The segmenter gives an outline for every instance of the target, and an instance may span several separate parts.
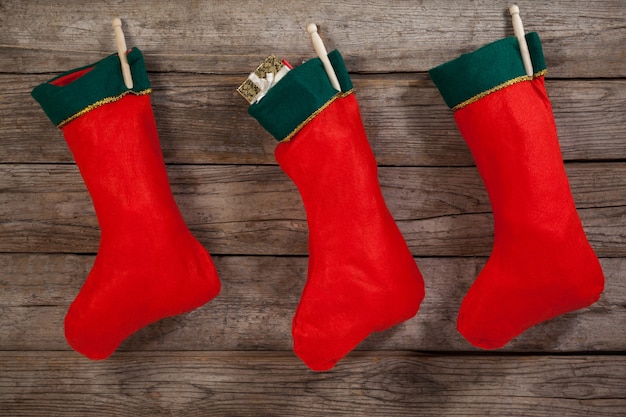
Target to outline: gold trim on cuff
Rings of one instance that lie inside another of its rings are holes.
[[[86,107],[80,111],[64,120],[57,125],[58,128],[61,128],[79,117],[97,108],[102,106],[119,100],[128,94],[132,94],[138,96],[146,95],[151,93],[153,89],[149,88],[138,92],[131,90],[124,91],[123,93],[117,96],[107,97],[92,104]]]
[[[346,97],[353,93],[353,89],[344,92],[340,92],[332,97],[325,103],[302,122],[289,134],[283,139],[279,142],[287,142],[291,140],[301,129],[318,115],[337,99]]]
[[[544,69],[530,76],[525,75],[514,78],[492,88],[482,92],[456,105],[451,109],[453,112],[458,110],[483,98],[490,94],[510,86],[517,83],[524,81],[530,81],[534,79],[544,75],[547,73],[547,69]]]

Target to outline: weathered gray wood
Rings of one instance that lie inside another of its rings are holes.
[[[288,350],[292,348],[291,323],[306,277],[307,257],[224,257],[218,256],[215,261],[223,286],[221,294],[207,305],[186,315],[165,319],[142,330],[132,336],[120,347],[120,351],[169,351]],[[63,318],[68,307],[78,292],[93,262],[93,256],[16,254],[1,254],[0,262],[0,350],[70,350],[63,337]],[[367,350],[477,351],[456,332],[456,315],[462,299],[485,262],[485,258],[416,258],[426,284],[426,297],[416,317],[388,331],[371,335],[357,349]],[[503,351],[510,352],[555,352],[626,351],[626,338],[615,335],[626,328],[626,282],[622,279],[626,271],[626,260],[622,258],[605,258],[601,260],[606,279],[606,289],[599,302],[588,308],[562,316],[531,329],[511,342]]]
[[[84,65],[115,50],[110,21],[115,15],[122,18],[129,45],[141,47],[146,53],[149,67],[156,71],[220,73],[247,73],[271,52],[297,63],[314,55],[305,26],[312,21],[317,23],[329,49],[338,47],[346,58],[348,70],[362,72],[390,72],[423,71],[490,42],[513,34],[508,8],[509,3],[498,0],[468,3],[460,0],[442,2],[435,0],[389,2],[384,0],[338,2],[323,0],[313,3],[303,0],[275,3],[268,7],[260,3],[221,1],[200,1],[181,3],[161,0],[122,2],[103,9],[101,1],[93,0],[59,4],[46,0],[24,2],[5,2],[0,17],[0,52],[5,59],[0,60],[0,71],[17,72],[57,71]],[[624,11],[622,1],[570,1],[558,0],[522,8],[526,30],[541,32],[550,70],[557,77],[617,77],[626,75],[624,35]]]
[[[574,416],[623,416],[626,409],[626,121],[626,40],[624,3],[620,0],[560,0],[520,4],[526,30],[540,32],[548,65],[547,86],[574,195],[588,237],[600,256],[608,284],[598,303],[532,328],[499,352],[483,352],[471,347],[455,330],[457,308],[492,248],[492,218],[486,193],[451,114],[426,73],[429,68],[512,33],[507,1],[409,0],[245,2],[199,0],[191,2],[152,0],[133,2],[85,0],[78,2],[0,0],[0,373],[0,416],[144,415],[165,416]],[[383,191],[425,278],[428,293],[417,316],[393,329],[370,337],[328,374],[311,373],[291,352],[290,324],[306,277],[307,225],[297,189],[275,164],[273,153],[276,142],[246,114],[246,104],[233,90],[270,51],[296,64],[315,55],[304,26],[315,21],[329,49],[339,47],[351,72],[368,136],[378,160]],[[70,349],[63,338],[63,316],[91,268],[100,235],[91,202],[63,139],[29,95],[32,88],[59,72],[87,64],[115,51],[110,22],[113,16],[121,16],[129,45],[143,49],[154,90],[152,98],[163,149],[176,198],[193,232],[213,254],[224,287],[219,297],[189,314],[162,320],[132,335],[109,360],[92,363]],[[441,352],[436,355],[419,355],[413,351]]]
[[[194,166],[183,165],[168,167],[174,193],[189,227],[213,254],[307,255],[308,231],[304,209],[295,185],[277,166]],[[390,209],[415,256],[489,256],[492,244],[492,217],[486,192],[475,167],[457,168],[382,167],[379,171],[383,191]],[[0,252],[96,252],[99,240],[99,230],[90,200],[76,167],[72,165],[38,165],[0,164],[0,180],[5,202],[0,208]],[[575,163],[568,165],[569,178],[582,221],[592,245],[600,256],[623,256],[626,252],[626,163]]]
[[[244,77],[179,74],[151,74],[154,90],[152,99],[165,160],[171,163],[231,163],[276,164],[273,153],[277,142],[247,114],[247,103],[233,91]],[[387,76],[359,75],[353,77],[364,123],[378,162],[383,165],[453,166],[473,164],[472,158],[455,125],[452,113],[448,110],[432,82],[423,74],[396,74]],[[564,160],[605,160],[626,159],[626,111],[626,80],[549,80],[547,86],[554,109]],[[59,131],[51,124],[30,94],[33,87],[49,79],[49,75],[19,75],[0,75],[0,136],[4,140],[0,152],[0,162],[69,162],[72,158]]]
[[[282,353],[206,353],[124,354],[106,361],[94,363],[66,353],[48,353],[44,358],[38,353],[2,352],[0,356],[0,416],[118,416],[139,415],[162,416],[400,416],[445,416],[622,417],[626,407],[626,356],[530,356],[487,357],[420,355],[405,353],[357,353],[344,360],[330,373],[310,373],[294,356]]]

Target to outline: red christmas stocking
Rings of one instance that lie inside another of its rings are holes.
[[[307,281],[293,321],[294,352],[313,370],[328,370],[373,331],[382,331],[414,316],[424,296],[423,279],[384,201],[378,180],[376,161],[367,140],[350,80],[340,55],[334,51],[328,54],[342,86],[341,94],[333,89],[318,57],[291,71],[258,103],[251,106],[249,111],[269,132],[282,141],[275,150],[276,159],[281,167],[298,187],[305,207],[309,229],[309,264]]]
[[[150,87],[141,52],[135,48],[127,54],[134,81],[133,90],[127,90],[123,83],[118,56],[114,54],[90,66],[65,73],[34,89],[33,94],[53,123],[60,127],[92,198],[101,230],[100,246],[93,268],[65,318],[65,333],[67,341],[75,350],[92,359],[104,359],[112,353],[124,339],[139,329],[162,318],[187,312],[206,303],[219,293],[220,284],[210,256],[189,231],[173,199],[161,151],[149,97]]]
[[[544,83],[545,63],[538,34],[532,32],[526,36],[533,63],[535,76],[525,76],[517,39],[507,37],[431,70],[430,74],[447,104],[452,108],[457,125],[471,151],[490,198],[494,219],[494,244],[491,256],[462,303],[458,318],[458,329],[471,344],[488,349],[501,347],[533,325],[570,311],[588,306],[597,300],[603,290],[604,280],[599,262],[586,238],[574,204],[560,151],[554,119]]]

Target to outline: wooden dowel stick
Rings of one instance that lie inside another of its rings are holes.
[[[512,5],[509,10],[512,17],[512,20],[514,32],[518,40],[519,45],[525,71],[528,76],[533,76],[533,67],[526,40],[523,26],[521,18],[519,14],[520,12],[518,5]]]
[[[307,26],[307,30],[311,37],[312,43],[316,53],[322,62],[325,70],[330,80],[331,84],[337,91],[341,91],[341,88],[339,82],[332,66],[328,58],[326,49],[321,38],[317,32],[317,26],[312,23]]]
[[[118,54],[121,64],[121,68],[124,82],[125,86],[129,89],[133,89],[133,82],[130,67],[126,56],[127,52],[127,48],[125,40],[124,34],[121,27],[122,24],[120,18],[114,18],[112,22]]]

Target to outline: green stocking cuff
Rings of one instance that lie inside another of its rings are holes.
[[[517,39],[513,37],[508,37],[489,44],[471,53],[464,54],[457,58],[434,68],[429,71],[431,78],[439,90],[446,103],[451,109],[456,110],[490,93],[517,82],[532,79],[526,75]],[[534,77],[545,74],[546,67],[540,39],[536,32],[525,34],[533,66]]]
[[[319,58],[312,59],[288,72],[259,102],[251,105],[248,111],[263,127],[279,141],[288,140],[304,126],[308,121],[322,110],[336,98],[350,93],[353,87],[343,60],[339,52],[335,50],[327,54],[338,78],[342,91],[339,92],[333,88]]]
[[[46,114],[55,125],[61,127],[83,114],[100,106],[118,100],[127,94],[143,95],[151,92],[150,84],[141,51],[134,47],[127,55],[133,81],[133,88],[129,90],[124,83],[118,54],[113,54],[96,63],[66,72],[36,87],[31,94],[40,104]]]

